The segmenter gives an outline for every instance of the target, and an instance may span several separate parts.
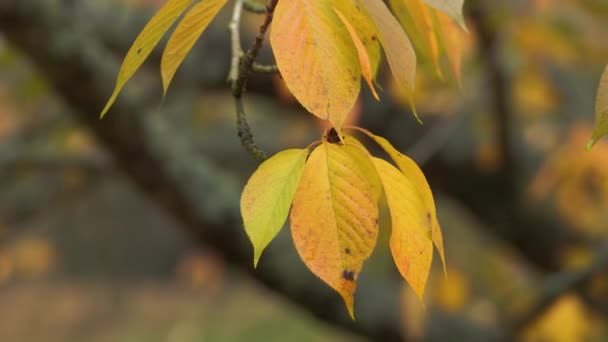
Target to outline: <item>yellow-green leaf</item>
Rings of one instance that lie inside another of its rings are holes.
[[[245,228],[254,248],[254,266],[256,266],[263,251],[278,233],[283,226],[288,216],[292,201],[302,173],[308,153],[308,149],[290,149],[278,153],[260,165],[248,181],[242,194],[241,201],[241,210]]]
[[[436,9],[445,13],[451,17],[466,31],[466,26],[463,14],[463,10],[464,0],[424,0],[428,5]]]
[[[421,300],[431,267],[433,252],[433,243],[431,239],[431,222],[427,208],[416,186],[395,167],[382,159],[372,158],[382,182],[388,206],[390,211],[392,231],[390,241],[390,247],[395,262],[401,274],[408,282]]]
[[[313,151],[306,164],[294,200],[291,215],[291,230],[295,246],[302,260],[311,271],[338,292],[343,298],[351,317],[354,317],[353,305],[356,282],[365,260],[371,255],[377,239],[378,227],[378,210],[373,192],[356,162],[343,150],[343,146],[324,142]]]
[[[119,93],[127,82],[139,68],[151,53],[167,31],[190,4],[192,0],[169,0],[152,18],[146,25],[134,42],[128,52],[122,64],[118,74],[114,90],[104,109],[102,110],[101,117],[105,115],[115,101]]]
[[[444,271],[447,275],[447,270],[444,246],[441,228],[436,215],[436,208],[432,192],[427,180],[422,171],[412,159],[402,154],[391,145],[389,141],[366,130],[359,128],[355,128],[368,136],[372,139],[384,150],[396,164],[404,175],[408,178],[420,194],[426,207],[426,211],[429,215],[429,219],[432,223],[431,230],[431,234],[433,242],[438,251],[443,265]]]
[[[227,0],[202,0],[193,7],[184,17],[171,36],[166,46],[162,56],[161,65],[161,74],[165,94],[177,70],[189,52],[213,19],[225,4]]]
[[[596,99],[596,112],[595,127],[591,139],[587,146],[587,150],[591,149],[594,144],[602,137],[608,133],[608,65],[605,69],[599,84],[598,91]]]
[[[375,23],[380,41],[385,53],[389,66],[394,77],[398,84],[412,100],[415,83],[416,69],[416,55],[409,39],[397,20],[390,12],[382,0],[359,0],[362,7],[368,13]]]
[[[365,46],[355,30],[355,29],[347,19],[336,8],[336,13],[341,20],[344,24],[348,31],[358,52],[360,64],[361,72],[362,75],[366,81],[374,97],[379,101],[379,97],[375,88],[373,81],[374,76],[370,59],[369,55]]]
[[[339,132],[344,121],[352,109],[357,99],[360,89],[361,72],[357,50],[346,28],[334,11],[330,0],[290,0],[288,1],[279,1],[275,10],[270,39],[277,64],[287,87],[304,107],[315,116],[328,120]]]

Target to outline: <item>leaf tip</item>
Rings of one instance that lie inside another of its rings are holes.
[[[597,138],[591,138],[586,145],[586,149],[587,151],[591,151],[591,150],[597,141]]]

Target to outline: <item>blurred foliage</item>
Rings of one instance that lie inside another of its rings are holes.
[[[354,336],[327,327],[233,271],[215,252],[196,246],[175,225],[138,193],[84,128],[70,118],[57,95],[48,89],[43,76],[17,51],[10,48],[0,37],[0,303],[0,341],[354,341]],[[594,256],[594,247],[607,242],[608,228],[608,141],[600,141],[590,153],[583,150],[591,131],[595,90],[600,74],[608,59],[608,0],[488,1],[493,23],[499,27],[500,65],[509,73],[512,134],[519,142],[513,146],[525,172],[521,181],[527,192],[522,206],[534,206],[540,213],[555,217],[592,244],[571,246],[560,252],[560,266],[574,270],[588,267]],[[483,224],[457,202],[438,193],[438,213],[445,232],[448,274],[446,278],[436,261],[423,305],[408,288],[402,288],[400,306],[405,334],[418,340],[452,328],[450,319],[459,319],[492,329],[515,316],[527,312],[541,295],[544,273],[529,264],[522,255],[484,229]],[[449,159],[471,158],[484,173],[496,170],[502,163],[492,111],[488,104],[492,91],[486,83],[475,34],[464,35],[463,88],[444,82],[431,71],[420,72],[416,100],[423,120],[450,119],[460,124],[445,134],[446,142],[438,153]],[[178,111],[169,121],[222,166],[247,176],[254,166],[241,150],[234,132],[232,99],[227,88],[170,93],[166,101],[194,100],[195,106]],[[601,275],[588,283],[587,299],[574,292],[562,296],[549,310],[526,328],[522,341],[600,341],[608,339],[608,318],[592,303],[608,305],[608,279]],[[252,125],[262,131],[257,136],[262,146],[300,146],[319,134],[318,124],[293,106],[293,99],[277,76],[266,91],[270,96],[247,94]],[[376,252],[361,277],[388,278],[397,274],[384,249]],[[133,12],[162,4],[161,0],[122,0],[125,9],[116,18],[136,21]],[[355,121],[366,119],[365,93],[353,116]],[[228,40],[221,17],[212,29],[214,34]],[[386,92],[395,93],[394,86],[380,81]],[[373,304],[373,298],[358,298],[363,305]],[[245,23],[255,29],[259,22],[254,18]],[[121,2],[97,0],[100,6]],[[402,126],[394,125],[387,129],[400,130]]]

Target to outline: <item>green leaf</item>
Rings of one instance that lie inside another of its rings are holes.
[[[167,31],[177,19],[186,9],[190,4],[192,0],[170,0],[158,11],[146,25],[134,42],[128,52],[120,68],[113,93],[102,111],[100,116],[103,118],[115,101],[119,93],[127,82],[139,68],[151,53]]]
[[[278,153],[260,165],[248,181],[242,194],[241,201],[241,210],[245,228],[254,248],[254,266],[256,266],[263,251],[279,232],[287,219],[293,198],[302,174],[308,153],[308,149],[290,149]]]
[[[596,112],[595,127],[591,139],[587,145],[587,149],[590,150],[597,141],[602,137],[608,133],[608,65],[604,71],[604,72],[599,85],[596,101]]]
[[[228,0],[203,0],[194,6],[185,16],[176,28],[169,40],[162,56],[161,65],[161,73],[164,93],[166,94],[168,88],[177,70],[189,52],[213,19],[225,4]]]

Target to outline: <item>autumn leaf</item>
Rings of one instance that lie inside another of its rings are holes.
[[[608,133],[608,67],[607,65],[601,78],[596,99],[596,112],[595,127],[591,139],[587,145],[587,149],[590,150],[597,141],[602,137]]]
[[[428,5],[438,10],[443,12],[451,17],[459,24],[462,29],[467,30],[464,18],[463,13],[464,0],[424,0]]]
[[[127,53],[119,71],[113,93],[101,113],[101,117],[105,116],[126,83],[140,67],[160,41],[167,31],[190,4],[193,0],[170,0],[158,11],[146,25],[136,39]]]
[[[328,120],[338,131],[356,102],[360,89],[361,73],[358,53],[348,31],[332,7],[332,0],[291,0],[289,1],[279,1],[274,13],[274,19],[270,38],[277,65],[288,88],[298,100],[308,111],[322,119]]]
[[[163,84],[163,89],[165,94],[177,70],[196,42],[222,7],[224,6],[227,0],[203,0],[198,3],[186,14],[173,33],[168,41],[162,56],[161,65],[161,73]]]
[[[358,51],[362,75],[368,84],[375,98],[379,98],[373,82],[375,79],[379,65],[381,61],[381,50],[380,43],[377,36],[376,27],[370,16],[365,12],[352,0],[334,0],[332,4],[334,9],[345,26],[348,30]]]
[[[433,10],[427,7],[422,0],[389,0],[389,4],[394,14],[406,32],[414,47],[419,60],[429,60],[433,62],[440,74],[441,72],[439,65],[439,50],[438,41],[436,33],[436,28],[432,20],[431,14]]]
[[[372,67],[369,55],[364,44],[359,37],[355,29],[344,16],[336,9],[336,13],[343,23],[349,32],[356,48],[358,53],[360,63],[361,73],[368,85],[374,97],[379,101],[379,97],[378,95],[373,82],[374,75],[373,74]]]
[[[402,172],[410,181],[420,194],[426,207],[425,211],[429,214],[431,223],[431,234],[433,242],[439,253],[443,265],[444,271],[447,275],[447,270],[444,247],[443,239],[440,226],[436,214],[436,208],[432,192],[424,174],[415,162],[410,158],[402,154],[390,144],[390,142],[384,138],[376,135],[364,129],[358,128],[354,128],[370,137],[373,140],[383,149],[396,164]]]
[[[358,277],[364,261],[370,256],[375,246],[378,232],[378,210],[372,189],[358,165],[344,150],[342,146],[325,141],[312,152],[305,166],[294,200],[291,215],[291,230],[295,246],[302,260],[311,271],[334,289],[341,295],[351,316],[354,317],[354,294]]]
[[[403,89],[410,99],[413,99],[413,93],[415,84],[416,68],[416,56],[414,50],[408,37],[401,27],[399,23],[386,6],[381,0],[358,0],[364,10],[368,13],[375,23],[379,39],[384,50],[391,71],[398,85]]]
[[[373,157],[373,161],[382,182],[390,213],[392,231],[390,241],[390,247],[395,262],[400,272],[414,290],[418,297],[422,300],[432,261],[433,251],[433,243],[431,239],[431,232],[432,222],[425,203],[416,185],[402,173],[389,163],[381,159]]]
[[[445,76],[442,65],[442,56],[446,56],[449,68],[449,70],[458,84],[461,85],[461,60],[462,56],[461,39],[460,35],[462,31],[447,15],[430,7],[422,0],[389,0],[389,3],[396,17],[408,35],[412,42],[419,60],[427,60],[431,61],[438,75],[443,78]]]
[[[371,161],[370,157],[371,155],[369,151],[355,138],[347,134],[343,139],[344,144],[343,149],[355,162],[359,167],[372,189],[376,202],[379,201],[383,193],[383,187],[381,183],[375,167]]]
[[[301,176],[308,153],[308,149],[290,149],[278,153],[260,165],[248,181],[242,194],[241,201],[241,210],[245,228],[254,248],[254,266],[256,266],[263,251],[278,233],[285,223],[288,216],[292,201]]]

